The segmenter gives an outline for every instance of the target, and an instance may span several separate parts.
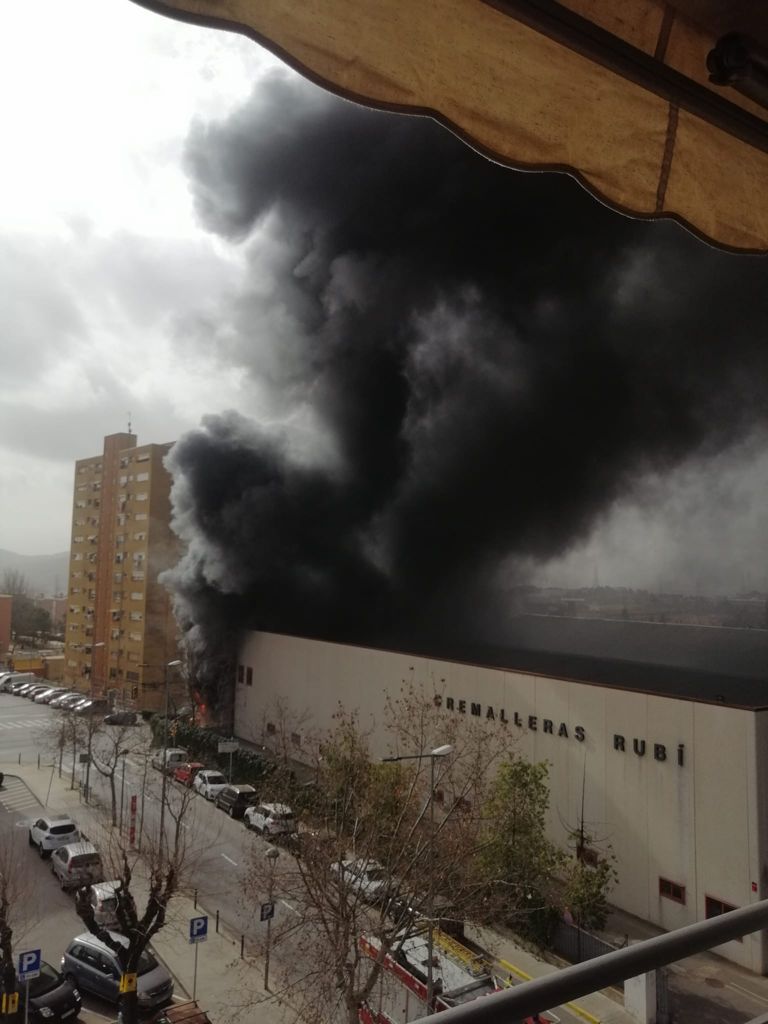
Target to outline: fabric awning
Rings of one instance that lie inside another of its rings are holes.
[[[768,43],[768,11],[743,0],[568,0],[563,4],[542,0],[301,0],[134,0],[147,8],[195,23],[245,32],[311,79],[350,99],[396,111],[432,115],[488,156],[515,168],[562,170],[576,175],[589,190],[615,208],[637,216],[673,216],[704,238],[728,249],[768,252],[768,110],[731,87],[710,83],[706,57],[724,33],[737,32]]]

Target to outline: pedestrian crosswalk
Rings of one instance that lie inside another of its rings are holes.
[[[24,782],[18,778],[6,775],[0,793],[0,804],[5,810],[13,812],[30,811],[39,807],[40,803]]]
[[[0,730],[5,729],[26,728],[38,726],[44,724],[44,720],[43,716],[34,718],[20,719],[12,721],[0,721]]]

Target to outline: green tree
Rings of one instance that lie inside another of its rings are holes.
[[[568,856],[546,836],[546,818],[549,805],[548,769],[546,762],[530,763],[517,756],[502,764],[491,784],[489,798],[485,807],[485,847],[483,851],[483,872],[490,880],[486,897],[488,918],[492,920],[504,919],[511,927],[543,943],[547,940],[551,926],[559,916],[561,878],[567,867]]]

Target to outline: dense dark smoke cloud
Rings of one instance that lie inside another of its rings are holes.
[[[199,213],[208,229],[247,248],[251,274],[240,293],[207,324],[187,325],[190,338],[260,378],[271,425],[257,425],[233,414],[211,417],[177,444],[172,457],[177,524],[190,552],[175,574],[181,605],[210,653],[240,627],[286,630],[374,642],[486,635],[498,610],[495,587],[498,565],[516,557],[541,561],[565,553],[644,472],[666,472],[691,455],[724,448],[766,418],[768,296],[764,261],[715,253],[674,225],[634,222],[604,208],[567,177],[513,173],[483,159],[431,121],[373,112],[335,99],[290,76],[275,76],[225,122],[195,127],[188,141],[188,170]]]

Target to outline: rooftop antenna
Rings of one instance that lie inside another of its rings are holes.
[[[128,435],[132,434],[131,413],[129,409],[127,416],[128,414]]]

